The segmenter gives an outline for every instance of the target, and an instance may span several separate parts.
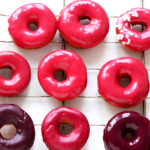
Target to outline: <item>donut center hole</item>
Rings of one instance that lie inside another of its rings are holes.
[[[139,24],[132,24],[134,25],[130,24],[130,28],[140,33],[143,32],[147,29],[147,25]]]
[[[69,135],[73,130],[73,126],[70,122],[66,120],[67,121],[62,121],[60,125],[59,130],[62,135]]]
[[[132,79],[131,80],[131,76],[127,74],[123,74],[119,80],[119,82],[120,86],[124,88],[128,86],[130,84]]]
[[[3,138],[8,139],[10,139],[15,136],[17,132],[16,128],[13,124],[9,123],[4,125],[3,125],[1,129],[0,128],[0,132]]]
[[[135,136],[135,130],[130,128],[125,129],[122,133],[122,137],[127,140],[132,140]]]
[[[4,67],[0,69],[0,76],[5,79],[12,79],[12,68],[10,67]]]
[[[81,17],[79,17],[79,23],[82,25],[87,25],[91,23],[91,19],[89,17],[83,16]]]
[[[29,30],[32,31],[36,31],[38,28],[38,24],[36,23],[30,23],[29,26]]]
[[[56,70],[54,73],[54,79],[60,82],[65,81],[67,78],[66,73],[62,70]]]

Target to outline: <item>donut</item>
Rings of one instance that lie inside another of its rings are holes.
[[[8,67],[12,69],[12,78],[10,79],[4,79],[1,75],[0,78],[0,96],[8,96],[6,97],[12,96],[16,96],[22,93],[26,88],[29,84],[31,76],[30,66],[29,65],[27,61],[20,55],[14,52],[8,51],[3,51],[1,52],[0,53],[0,69],[5,68],[3,67]]]
[[[146,50],[150,48],[150,16],[150,10],[149,10],[145,8],[134,8],[129,11],[128,11],[124,14],[121,15],[118,19],[116,25],[116,29],[117,37],[120,43],[126,48],[130,50],[137,51],[142,51]],[[140,33],[139,32],[134,30],[130,28],[131,25],[135,25],[136,24],[140,24],[147,27],[147,28],[144,32]]]
[[[80,150],[86,143],[88,139],[89,135],[90,129],[88,121],[84,115],[78,110],[74,108],[64,107],[60,107],[58,108],[57,108],[48,113],[44,120],[42,124],[42,132],[43,140],[49,149],[50,150]],[[59,128],[60,124],[69,124],[73,126],[73,131],[69,134],[65,136],[66,135],[62,135],[59,131]]]
[[[15,136],[10,139],[4,139],[0,133],[0,149],[3,150],[30,150],[34,142],[35,136],[35,131],[34,126],[32,120],[28,114],[18,106],[13,104],[1,104],[0,107],[0,128],[1,128],[6,124],[12,124],[14,125],[16,129],[16,133]]]
[[[65,7],[60,13],[58,20],[58,29],[60,32],[63,38],[72,46],[76,48],[86,49],[94,47],[102,42],[106,36],[108,32],[109,28],[109,20],[107,15],[104,9],[98,4],[90,0],[76,0]],[[87,25],[83,25],[78,22],[83,19],[89,19],[90,21],[91,22]]]
[[[145,67],[142,62],[134,58],[128,57],[124,57],[116,59],[110,61],[103,65],[99,72],[98,77],[98,91],[100,95],[104,98],[104,100],[111,104],[111,105],[124,108],[135,106],[137,105],[145,99],[148,94],[149,90],[149,80],[148,73]],[[121,87],[119,83],[119,81],[122,77],[126,77],[130,79],[132,79],[131,80],[130,84],[126,87]]]
[[[57,22],[56,18],[51,10],[46,6],[42,4],[38,3],[30,3],[32,4],[27,4],[19,8],[14,12],[12,14],[9,18],[8,21],[9,25],[8,30],[15,44],[20,47],[24,49],[37,49],[44,46],[50,42],[53,38],[56,32],[57,26]],[[38,28],[36,31],[32,31],[28,28],[31,23],[35,24],[39,27]]]
[[[70,51],[64,50],[58,50],[50,53],[42,59],[38,67],[38,78],[39,82],[46,93],[51,96],[60,101],[66,100],[70,100],[75,98],[81,94],[84,90],[86,88],[87,82],[87,72],[86,67],[81,57],[78,55]],[[67,79],[61,82],[56,80],[55,81],[54,74],[56,70],[61,70],[65,72],[67,77]]]
[[[150,148],[150,121],[146,118],[140,114],[135,112],[129,111],[126,111],[119,113],[112,118],[107,124],[104,130],[103,139],[106,150],[149,150]]]

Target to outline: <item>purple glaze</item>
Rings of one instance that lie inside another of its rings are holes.
[[[35,131],[34,126],[32,120],[28,114],[19,107],[17,105],[9,104],[4,104],[0,105],[0,128],[4,125],[8,123],[12,123],[16,128],[17,132],[15,136],[10,139],[4,139],[0,133],[0,150],[29,150],[33,144],[34,143],[35,135]]]
[[[149,150],[150,148],[150,121],[146,118],[140,114],[135,112],[129,111],[126,111],[119,113],[112,118],[108,123],[104,130],[104,134],[103,137],[104,143],[106,150]],[[129,132],[132,133],[133,137],[131,140],[125,139],[125,137],[124,135]]]

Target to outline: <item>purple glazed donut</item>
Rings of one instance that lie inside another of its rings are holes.
[[[140,114],[135,112],[130,111],[127,111],[119,113],[116,115],[109,121],[104,130],[104,134],[103,137],[104,143],[106,150],[149,150],[150,148],[150,121],[146,118]],[[129,135],[130,133],[130,139],[127,138],[127,134]],[[132,135],[132,139],[131,137]]]
[[[30,150],[34,142],[35,136],[35,131],[34,126],[32,120],[28,114],[19,107],[17,105],[9,104],[3,104],[1,105],[0,106],[0,128],[1,128],[6,124],[13,124],[16,128],[16,135],[11,138],[12,139],[7,139],[3,138],[1,134],[0,135],[0,150]]]

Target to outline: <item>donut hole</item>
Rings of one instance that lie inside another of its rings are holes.
[[[147,29],[147,25],[139,24],[132,24],[134,25],[130,24],[130,28],[140,33],[143,32]]]
[[[62,70],[56,70],[54,73],[54,79],[60,82],[65,81],[67,78],[66,73]]]
[[[5,79],[12,79],[12,68],[10,67],[4,67],[0,69],[0,76]]]
[[[128,86],[131,82],[132,79],[130,75],[128,74],[123,74],[119,80],[119,82],[120,86],[124,88]]]
[[[130,128],[125,129],[122,133],[122,137],[127,140],[132,140],[135,136],[135,130]]]
[[[3,125],[1,129],[0,128],[0,132],[3,138],[8,139],[10,139],[15,136],[17,132],[16,128],[13,124],[9,123],[4,125]]]
[[[63,135],[69,135],[73,130],[73,125],[68,121],[64,121],[62,122],[61,123],[59,129],[60,133]]]
[[[38,24],[36,23],[30,23],[29,26],[29,30],[32,31],[36,31],[38,28]]]
[[[91,20],[90,18],[86,16],[81,16],[83,17],[79,17],[79,23],[82,25],[86,25],[90,24]]]
[[[147,31],[147,26],[143,26],[142,30],[143,28],[143,33],[146,29]]]

